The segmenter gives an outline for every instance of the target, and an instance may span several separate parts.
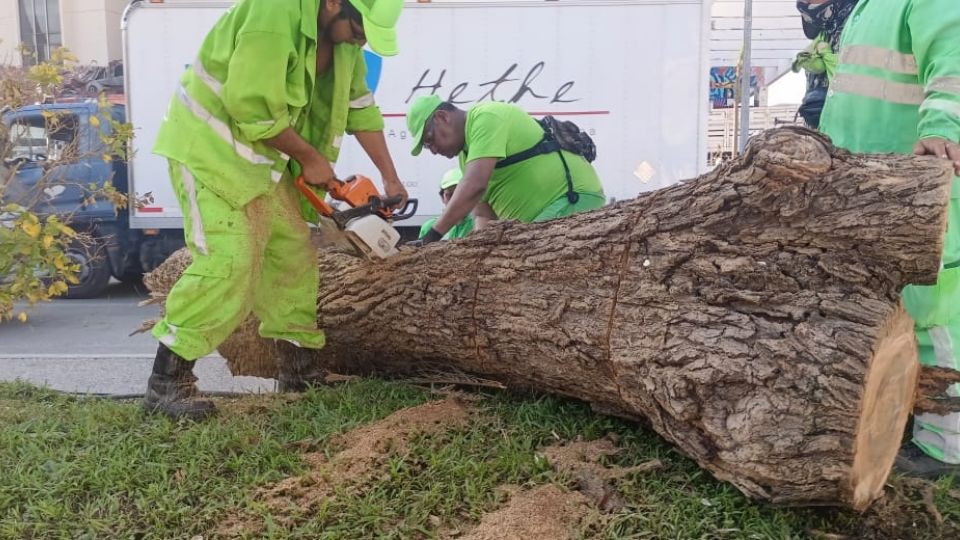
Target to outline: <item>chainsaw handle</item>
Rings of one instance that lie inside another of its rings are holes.
[[[408,199],[402,210],[396,210],[391,213],[390,219],[393,221],[400,221],[408,219],[416,214],[418,207],[418,199],[412,198]],[[395,197],[388,198],[383,201],[385,206],[390,206],[395,204],[399,204],[402,199],[399,195]]]
[[[316,194],[316,193],[306,182],[302,175],[296,179],[295,184],[298,189],[308,200],[315,209],[322,215],[329,217],[333,216],[335,210]]]
[[[394,206],[399,205],[402,200],[402,196],[398,196],[386,197],[380,199],[379,204],[380,208],[388,209]]]

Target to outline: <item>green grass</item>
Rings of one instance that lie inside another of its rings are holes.
[[[537,456],[537,450],[558,440],[593,439],[615,432],[625,452],[611,461],[625,466],[659,458],[667,465],[662,470],[629,476],[618,485],[629,504],[622,512],[589,518],[580,534],[585,538],[808,538],[816,531],[872,538],[957,538],[960,504],[948,491],[960,488],[958,480],[943,480],[937,487],[934,500],[947,523],[938,526],[919,500],[905,501],[902,514],[854,513],[828,509],[782,509],[750,501],[729,484],[717,482],[648,429],[593,413],[583,404],[551,397],[521,397],[499,393],[483,394],[474,406],[482,410],[465,426],[411,440],[409,455],[391,457],[385,469],[359,489],[343,488],[316,511],[287,521],[274,514],[253,494],[257,488],[305,471],[296,442],[308,440],[314,449],[324,451],[330,436],[384,417],[398,409],[438,399],[425,390],[399,383],[365,380],[309,392],[301,398],[266,397],[220,402],[221,412],[215,421],[178,424],[159,417],[143,417],[136,403],[71,397],[17,383],[0,386],[0,538],[212,538],[224,517],[239,511],[262,519],[265,527],[254,536],[266,538],[432,538],[457,527],[462,530],[502,504],[498,486],[567,482]]]

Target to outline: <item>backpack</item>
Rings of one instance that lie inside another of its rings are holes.
[[[560,158],[564,168],[567,186],[567,200],[574,205],[579,199],[579,195],[574,190],[569,167],[561,149],[581,156],[589,162],[593,162],[596,158],[596,146],[591,137],[580,129],[576,124],[570,121],[559,120],[552,116],[546,116],[537,121],[544,131],[544,135],[540,142],[528,149],[506,157],[498,161],[494,168],[502,168],[541,155],[556,152]]]

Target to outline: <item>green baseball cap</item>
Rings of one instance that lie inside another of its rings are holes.
[[[364,32],[371,49],[381,56],[395,56],[398,52],[397,38],[395,29],[405,0],[348,0],[353,7],[362,15]]]
[[[411,105],[407,114],[407,125],[409,133],[413,136],[414,147],[411,152],[412,156],[417,156],[421,153],[422,147],[422,138],[425,125],[431,116],[443,102],[441,98],[435,95],[418,97]]]
[[[440,185],[441,189],[444,190],[459,184],[463,177],[463,173],[459,167],[448,170],[443,176]]]

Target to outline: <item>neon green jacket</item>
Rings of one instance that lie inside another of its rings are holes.
[[[841,38],[839,64],[832,80],[819,128],[829,135],[837,145],[855,152],[885,152],[910,153],[918,138],[941,137],[949,141],[960,142],[960,0],[861,0],[848,19]]]
[[[336,44],[332,67],[318,78],[316,72],[319,0],[284,1],[260,0],[240,0],[228,10],[206,37],[195,62],[185,72],[158,133],[153,152],[185,164],[204,185],[235,207],[245,206],[250,200],[270,191],[273,182],[278,182],[290,165],[290,157],[263,143],[288,127],[292,127],[331,162],[336,162],[344,132],[383,130],[383,119],[365,82],[366,67],[361,47],[349,44]]]
[[[802,69],[809,73],[816,74],[826,73],[829,80],[834,76],[838,60],[837,56],[832,50],[829,41],[824,38],[824,34],[820,33],[810,44],[807,48],[797,54],[792,65],[792,71],[797,73]]]

